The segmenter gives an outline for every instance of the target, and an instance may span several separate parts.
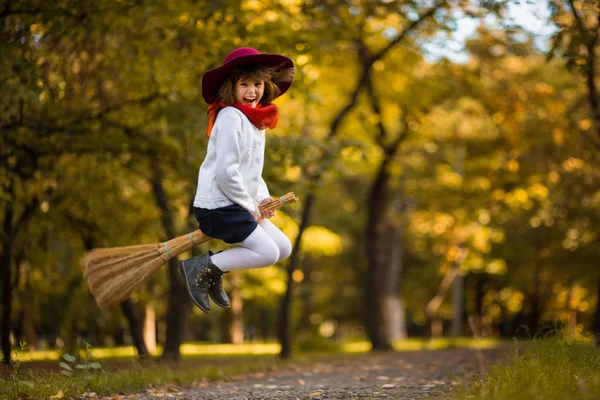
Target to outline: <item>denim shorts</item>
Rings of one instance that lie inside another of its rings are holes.
[[[255,230],[258,225],[254,218],[246,209],[236,204],[228,206],[212,209],[207,209],[194,207],[194,214],[199,224],[199,229],[206,235],[213,238],[220,239],[229,244],[242,242]]]

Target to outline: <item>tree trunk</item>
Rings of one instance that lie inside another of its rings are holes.
[[[568,317],[566,327],[566,333],[571,336],[576,335],[577,321],[577,313],[576,309],[572,307],[571,303],[575,294],[575,285],[571,282],[569,286],[569,290],[567,295],[566,304],[566,310]]]
[[[463,336],[464,332],[463,327],[464,305],[465,277],[463,274],[459,273],[456,277],[453,283],[453,299],[454,313],[452,321],[451,330],[451,337],[455,338]]]
[[[386,327],[387,335],[392,341],[402,340],[407,338],[405,313],[406,314],[404,302],[400,296],[397,294],[394,296],[387,296],[384,303],[384,310],[387,316],[387,323]]]
[[[3,355],[3,363],[7,364],[11,363],[11,349],[10,337],[12,318],[12,251],[13,223],[13,202],[12,204],[13,184],[11,180],[8,189],[8,201],[4,217],[2,242],[1,265],[2,269],[0,274],[1,282],[2,316],[1,321],[2,325],[0,333],[0,342]]]
[[[400,297],[401,279],[403,267],[403,225],[395,226],[390,223],[388,227],[387,244],[387,248],[386,277],[384,287],[384,303],[383,314],[385,317],[385,326],[387,337],[392,341],[406,339],[406,332],[404,304]],[[397,199],[394,207],[398,213],[401,211],[401,202]]]
[[[105,344],[105,332],[100,328],[98,322],[99,320],[93,311],[86,315],[85,319],[85,323],[88,337],[89,337],[89,343],[94,347],[103,347]],[[93,310],[98,306],[95,299],[91,293],[89,293],[86,299],[88,304],[87,305],[88,309]]]
[[[166,317],[166,341],[162,357],[165,359],[177,360],[181,358],[180,349],[179,349],[182,342],[183,330],[189,307],[190,302],[184,285],[182,280],[179,276],[177,268],[178,259],[171,259],[168,263],[168,276],[169,280],[168,301]],[[152,182],[153,193],[160,211],[162,225],[167,238],[172,238],[176,236],[171,212],[168,203],[167,195],[163,185],[163,173],[157,159],[151,165],[153,173],[152,178]]]
[[[368,215],[365,238],[366,258],[368,263],[365,281],[365,326],[373,351],[392,350],[388,329],[387,316],[385,306],[386,298],[397,293],[389,293],[393,286],[395,290],[395,282],[390,282],[389,262],[385,237],[388,231],[386,222],[387,212],[387,194],[386,185],[389,177],[388,166],[391,160],[386,156],[380,166],[368,198]]]
[[[300,295],[302,307],[302,313],[300,318],[298,331],[305,335],[310,335],[312,331],[312,324],[310,318],[313,310],[311,290],[312,292],[311,277],[313,266],[313,262],[312,257],[308,254],[306,254],[303,259],[302,265],[303,263],[304,278],[300,286],[301,288],[301,293]]]
[[[27,345],[28,350],[33,351],[36,349],[36,344],[35,313],[35,303],[28,279],[25,284],[24,290],[19,290],[19,295],[21,303],[22,315],[22,339]]]
[[[178,360],[181,358],[180,347],[183,337],[183,331],[185,324],[185,319],[189,310],[187,299],[181,296],[188,294],[181,284],[173,284],[178,281],[177,264],[177,259],[169,260],[169,280],[171,284],[168,295],[168,303],[166,321],[166,341],[163,353],[162,358],[170,360]]]
[[[148,303],[145,310],[144,317],[143,340],[147,347],[148,352],[151,354],[155,353],[157,348],[156,345],[156,315],[154,307]]]
[[[3,362],[6,364],[10,364],[11,360],[11,351],[10,334],[12,327],[11,323],[12,321],[12,300],[11,268],[12,270],[10,247],[11,249],[10,241],[5,239],[3,244],[2,261],[2,284],[1,288],[2,292],[2,318],[1,341],[1,347],[3,355]]]
[[[287,276],[286,291],[284,297],[281,302],[280,308],[278,329],[281,346],[280,358],[285,359],[289,359],[291,355],[291,337],[290,333],[291,317],[291,305],[293,294],[293,274],[297,267],[299,260],[300,243],[305,230],[308,227],[314,200],[314,194],[310,193],[307,197],[303,204],[304,204],[301,221],[298,233],[290,259],[287,270]]]
[[[595,342],[597,347],[600,347],[600,275],[597,280],[597,300],[596,307],[594,315],[593,331],[595,338]]]
[[[473,274],[475,281],[475,303],[473,313],[473,321],[475,332],[471,332],[475,335],[477,331],[481,335],[486,336],[491,333],[491,327],[483,327],[483,301],[485,293],[484,288],[484,274]]]
[[[133,342],[139,357],[146,357],[150,355],[144,341],[143,330],[143,322],[135,309],[135,306],[131,300],[127,298],[120,306],[123,313],[128,323]],[[88,235],[84,235],[83,240],[84,246],[88,252],[89,251],[96,247],[94,236]],[[98,331],[97,328],[92,331]]]
[[[374,180],[368,199],[368,217],[365,235],[367,267],[365,293],[366,310],[365,315],[366,329],[372,344],[372,350],[376,351],[393,349],[390,343],[394,335],[395,323],[391,318],[399,316],[395,306],[399,300],[400,280],[402,265],[401,229],[394,225],[394,212],[401,214],[402,204],[397,198],[393,204],[390,200],[389,187],[390,174],[389,168],[402,143],[407,136],[408,130],[406,121],[407,111],[405,106],[402,120],[404,128],[400,130],[392,140],[383,122],[383,113],[372,80],[371,72],[368,66],[369,52],[365,43],[361,41],[360,53],[366,77],[365,84],[373,110],[378,117],[377,128],[378,133],[376,140],[384,155]]]
[[[442,319],[436,315],[428,320],[429,330],[429,338],[438,338],[442,337],[444,332]]]
[[[129,324],[132,337],[135,348],[137,349],[138,355],[141,359],[149,356],[149,352],[144,341],[143,328],[143,322],[140,317],[138,312],[136,312],[135,306],[131,300],[128,299],[121,303],[121,309],[125,316]]]
[[[451,337],[459,337],[463,335],[464,298],[465,284],[465,277],[459,268],[453,283],[453,302],[454,312],[451,327]],[[453,165],[456,172],[462,177],[464,177],[464,161],[466,157],[466,148],[463,144],[458,143],[455,148],[455,159]],[[455,140],[459,140],[458,129],[457,127],[455,130]]]
[[[243,307],[243,299],[241,293],[242,280],[240,274],[233,273],[230,278],[229,281],[231,289],[230,298],[231,302],[231,306],[227,311],[229,319],[228,330],[230,342],[233,344],[242,344],[244,340]]]
[[[259,324],[260,335],[263,342],[268,342],[271,337],[271,320],[269,311],[266,308],[260,307],[259,312],[260,317]]]
[[[541,311],[540,308],[540,284],[539,280],[540,274],[540,266],[536,263],[534,267],[533,288],[530,299],[531,310],[529,322],[530,333],[534,338],[537,334],[539,329],[539,323]]]

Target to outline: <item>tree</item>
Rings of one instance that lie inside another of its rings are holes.
[[[553,1],[549,2],[552,11],[550,19],[558,28],[553,38],[553,45],[548,57],[560,56],[564,58],[568,69],[584,78],[587,90],[588,110],[592,126],[582,125],[582,134],[596,150],[596,162],[600,149],[600,102],[598,98],[597,75],[597,56],[599,40],[600,18],[600,10],[595,2],[584,0],[580,1],[572,0],[565,1]],[[597,301],[595,315],[595,320],[600,322],[600,283],[597,287]],[[596,342],[600,347],[600,325],[596,324],[594,328]],[[590,246],[598,247],[598,243],[590,243]],[[596,277],[596,281],[600,282],[600,277]],[[588,129],[593,126],[592,132]]]
[[[337,135],[342,122],[357,103],[359,94],[365,88],[368,81],[369,72],[375,62],[379,61],[410,34],[434,15],[437,11],[445,6],[447,2],[439,2],[430,7],[424,7],[418,10],[402,10],[398,12],[398,16],[404,25],[403,29],[395,34],[393,38],[383,45],[378,51],[367,52],[365,47],[356,46],[359,69],[359,77],[351,90],[349,99],[334,117],[328,129],[327,141],[331,142]],[[286,293],[281,303],[279,326],[279,333],[282,349],[280,354],[281,358],[289,358],[291,353],[290,326],[290,307],[293,289],[293,273],[298,268],[299,256],[303,233],[309,225],[315,198],[315,192],[310,191],[303,201],[303,207],[299,231],[287,269],[288,276]],[[359,22],[371,16],[370,11],[377,8],[374,4],[369,3],[362,12],[358,8],[356,14]],[[389,348],[389,344],[378,340],[372,336],[373,349],[377,350]],[[316,183],[322,179],[322,172],[317,172],[308,177],[311,182]],[[400,5],[393,2],[386,5],[381,5],[387,12]],[[329,12],[347,17],[346,10],[342,11],[329,8]],[[416,12],[417,16],[411,19],[410,12]],[[370,327],[370,331],[378,328]],[[360,26],[361,22],[353,24]],[[409,11],[406,15],[403,11]]]

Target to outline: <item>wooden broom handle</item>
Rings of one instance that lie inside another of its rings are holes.
[[[184,252],[189,250],[194,246],[203,243],[212,239],[204,234],[198,229],[198,230],[165,242],[158,244],[158,254],[165,262],[174,257]],[[277,210],[288,204],[294,203],[299,200],[292,191],[282,196],[273,200],[273,202],[267,203],[262,203],[258,206],[260,211],[269,210]]]

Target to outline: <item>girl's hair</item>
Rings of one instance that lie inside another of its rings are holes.
[[[251,81],[264,81],[264,92],[260,102],[264,105],[270,104],[279,95],[280,91],[276,82],[291,82],[293,78],[294,72],[294,68],[269,67],[253,64],[245,64],[230,71],[228,76],[224,81],[219,89],[217,97],[219,101],[225,104],[230,105],[234,104],[236,100],[235,95],[235,85],[241,79],[245,79]]]

